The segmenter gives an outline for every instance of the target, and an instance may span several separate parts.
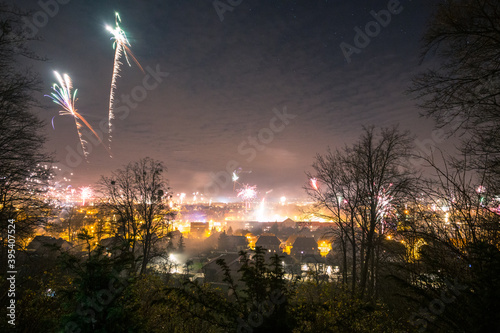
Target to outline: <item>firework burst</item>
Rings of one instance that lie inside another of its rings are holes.
[[[310,184],[312,188],[316,191],[320,190],[319,189],[318,186],[318,182],[316,178],[311,178],[310,180]]]
[[[87,199],[91,199],[93,195],[93,192],[91,188],[89,187],[82,187],[80,188],[81,194],[82,206],[86,206],[85,205]]]
[[[392,209],[393,209],[392,205],[393,197],[391,193],[391,189],[392,185],[391,183],[387,189],[383,188],[379,191],[379,193],[377,197],[377,220],[379,220],[381,224],[383,234],[384,230],[386,222],[385,218],[387,214],[389,214]]]
[[[255,198],[256,198],[257,194],[257,189],[256,191],[257,186],[256,185],[252,186],[250,186],[247,184],[243,185],[243,188],[240,189],[239,188],[237,196],[242,198],[245,201],[249,201]]]
[[[115,13],[115,28],[108,26],[105,27],[112,35],[111,39],[114,40],[113,46],[115,50],[114,62],[110,93],[108,119],[108,132],[109,146],[111,149],[112,133],[112,121],[114,118],[114,99],[116,87],[116,83],[119,76],[120,70],[122,63],[120,59],[124,56],[129,66],[131,66],[129,59],[129,57],[133,59],[143,73],[144,71],[142,67],[130,49],[131,45],[123,29],[120,28],[121,19],[118,13]]]
[[[250,204],[252,200],[256,198],[257,194],[256,185],[252,186],[247,185],[249,184],[244,184],[242,188],[238,189],[237,193],[237,197],[241,197],[243,200],[245,204],[245,208],[248,209],[250,208]]]
[[[53,100],[57,104],[64,108],[58,112],[61,115],[72,115],[75,121],[77,131],[84,155],[86,159],[89,153],[86,148],[87,141],[83,139],[82,132],[81,134],[82,122],[98,139],[100,143],[102,141],[89,123],[78,113],[75,107],[77,89],[73,91],[72,81],[68,74],[64,74],[61,76],[58,72],[54,72],[55,75],[59,84],[54,84],[52,88],[54,92],[49,95],[45,95]]]

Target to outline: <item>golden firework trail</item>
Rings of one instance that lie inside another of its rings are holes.
[[[110,26],[106,26],[106,28],[112,35],[111,39],[114,40],[113,46],[115,50],[114,62],[110,93],[108,119],[108,135],[109,147],[111,150],[112,132],[112,121],[114,118],[114,99],[117,81],[122,63],[120,60],[124,54],[124,56],[129,66],[131,66],[129,59],[130,56],[141,70],[143,73],[144,70],[130,49],[131,45],[123,29],[120,28],[121,19],[118,13],[115,13],[115,28],[111,28]]]

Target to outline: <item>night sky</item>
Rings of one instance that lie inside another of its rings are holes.
[[[71,183],[75,186],[92,185],[103,175],[129,162],[148,156],[164,161],[168,169],[167,176],[174,192],[206,191],[211,181],[210,174],[225,171],[228,162],[252,173],[241,173],[240,182],[257,185],[261,193],[273,189],[272,196],[303,197],[304,193],[301,188],[307,181],[304,172],[309,170],[316,153],[324,153],[328,147],[342,147],[359,137],[363,125],[388,126],[399,123],[401,129],[409,129],[421,140],[427,139],[434,126],[431,121],[420,117],[416,101],[406,94],[411,76],[425,68],[419,62],[420,42],[435,1],[417,1],[401,0],[399,14],[393,14],[391,19],[359,54],[353,53],[349,64],[339,45],[343,42],[354,45],[355,27],[364,28],[373,18],[369,12],[387,9],[389,1],[334,0],[326,1],[244,1],[219,16],[212,1],[123,0],[107,1],[61,0],[58,13],[36,32],[44,41],[31,43],[32,48],[49,60],[33,65],[42,76],[44,93],[50,93],[54,70],[70,74],[78,91],[77,110],[98,130],[100,121],[107,118],[114,52],[106,24],[114,26],[114,12],[118,11],[135,55],[143,67],[168,73],[154,89],[149,90],[142,101],[126,106],[124,95],[141,92],[145,75],[133,62],[131,67],[124,63],[117,85],[116,108],[123,106],[114,121],[112,160],[102,146],[92,145],[88,163],[68,162],[67,146],[76,151],[80,149],[73,119],[69,116],[58,116],[59,107],[40,94],[45,109],[36,111],[47,123],[47,150],[54,152],[61,165],[74,173]],[[42,10],[35,1],[15,2],[23,9]],[[234,196],[232,183],[211,194]],[[289,116],[286,126],[273,118],[285,109]],[[258,150],[252,147],[248,136],[257,137],[259,133],[266,143],[259,142]],[[55,131],[50,123],[54,116]]]

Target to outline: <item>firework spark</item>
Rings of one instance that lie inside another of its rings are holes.
[[[252,171],[251,170],[247,171],[243,171],[241,167],[239,167],[239,168],[233,171],[232,175],[233,187],[233,191],[235,191],[236,185],[236,184],[243,185],[237,181],[240,179],[240,174],[243,173],[252,173]]]
[[[61,115],[70,115],[74,117],[78,135],[83,151],[85,159],[89,154],[86,148],[87,141],[83,139],[81,131],[82,125],[81,123],[85,124],[87,128],[91,130],[94,135],[98,138],[99,142],[101,142],[101,140],[89,123],[78,113],[75,107],[77,89],[72,92],[73,88],[71,78],[66,73],[61,76],[58,72],[54,72],[55,75],[59,84],[54,84],[52,88],[54,91],[49,95],[45,95],[53,100],[57,104],[64,108],[58,112]]]
[[[252,186],[247,185],[249,184],[245,184],[244,183],[243,188],[239,189],[238,192],[237,196],[240,197],[245,201],[249,201],[253,199],[257,196],[257,189],[256,191],[257,186],[256,185]]]
[[[116,83],[119,76],[120,70],[122,63],[120,60],[124,54],[128,65],[131,66],[129,59],[130,56],[141,70],[143,73],[144,70],[130,49],[131,45],[124,31],[120,28],[121,19],[118,13],[115,13],[115,28],[108,26],[105,27],[112,35],[111,39],[114,40],[113,46],[115,50],[114,62],[112,80],[111,84],[109,104],[108,121],[108,132],[109,146],[111,149],[112,133],[112,121],[114,118],[114,99],[116,87]]]
[[[239,177],[236,172],[235,170],[232,174],[232,181],[235,182],[239,179]]]
[[[385,222],[386,224],[385,218],[387,214],[391,211],[393,207],[392,206],[393,197],[391,194],[391,189],[392,185],[391,183],[387,189],[383,188],[379,191],[379,193],[377,197],[377,219],[380,221],[382,229],[382,233],[384,232]]]
[[[81,187],[80,190],[81,192],[82,206],[85,206],[86,199],[88,199],[92,198],[93,192],[91,188],[89,187]]]
[[[316,178],[311,178],[310,181],[311,187],[316,191],[318,191],[318,187],[317,180]]]

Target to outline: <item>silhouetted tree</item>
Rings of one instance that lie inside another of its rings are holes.
[[[39,104],[34,97],[34,93],[38,90],[40,80],[37,75],[26,67],[30,60],[42,60],[29,49],[27,43],[31,40],[27,36],[22,19],[24,14],[2,2],[0,6],[0,250],[3,258],[7,237],[7,227],[9,218],[16,220],[16,237],[20,245],[21,240],[31,235],[34,227],[44,221],[40,218],[44,205],[38,198],[39,194],[45,190],[45,185],[51,169],[42,164],[51,162],[51,157],[42,150],[46,139],[42,132],[44,124],[30,109]]]
[[[33,94],[38,90],[40,81],[37,74],[29,69],[30,61],[42,59],[28,48],[29,39],[22,18],[26,15],[4,2],[0,2],[0,258],[2,269],[0,273],[0,304],[7,304],[9,284],[6,278],[8,250],[14,250],[18,266],[22,263],[20,253],[34,234],[35,228],[46,223],[49,211],[46,204],[40,198],[40,194],[44,192],[51,169],[47,165],[52,159],[43,149],[45,142],[43,131],[44,123],[31,111],[38,103]],[[29,295],[23,292],[21,285],[29,278],[20,273],[16,278],[17,282],[16,299],[29,306]],[[49,312],[47,318],[40,318],[40,330],[50,330]],[[0,331],[9,331],[14,327],[5,320],[0,324]],[[15,231],[15,242],[8,248],[9,226],[11,231]],[[15,329],[29,331],[30,325],[24,325]],[[24,312],[18,308],[18,318]]]
[[[224,282],[229,293],[221,293],[216,289],[207,289],[193,282],[187,281],[183,287],[169,288],[169,291],[180,297],[183,302],[176,302],[181,305],[181,313],[188,313],[195,318],[200,318],[203,322],[211,324],[213,328],[226,332],[292,332],[293,327],[289,324],[294,321],[288,316],[288,300],[293,294],[294,284],[285,280],[282,259],[277,254],[266,261],[266,252],[258,246],[252,253],[240,252],[242,266],[238,271],[241,275],[240,279],[236,282],[233,273],[224,259],[217,259],[216,263],[221,267]]]
[[[500,251],[498,247],[500,243],[500,219],[498,203],[495,199],[496,192],[491,192],[481,184],[487,182],[486,173],[479,173],[466,164],[469,158],[465,156],[461,161],[461,166],[456,160],[437,163],[432,158],[426,161],[436,174],[423,182],[419,190],[420,194],[411,206],[414,221],[408,224],[398,233],[404,237],[408,260],[396,276],[405,281],[408,292],[405,297],[418,301],[416,308],[411,317],[411,321],[419,330],[426,329],[439,332],[494,332],[500,323],[500,307],[498,301],[500,297],[500,281],[497,277],[500,273]]]
[[[109,209],[118,215],[117,226],[119,236],[125,241],[128,251],[135,254],[136,246],[140,245],[141,255],[140,274],[144,273],[148,263],[154,255],[154,245],[162,234],[163,228],[169,215],[168,199],[170,199],[168,182],[163,175],[165,168],[162,162],[149,158],[145,158],[135,162],[131,162],[122,169],[115,170],[110,177],[103,176],[99,182],[99,190],[103,195],[102,206]]]
[[[278,235],[279,229],[278,223],[276,221],[271,227],[269,231],[271,233],[275,235]]]
[[[69,253],[63,253],[60,259],[60,266],[70,279],[71,283],[56,291],[62,295],[63,307],[66,313],[61,319],[61,330],[66,331],[91,332],[105,332],[135,330],[129,317],[124,310],[122,294],[131,282],[130,263],[119,256],[107,256],[102,246],[93,247],[94,238],[84,231],[77,235],[79,239],[86,243],[85,249],[88,255],[82,259]]]
[[[228,250],[229,244],[228,237],[225,231],[224,231],[219,235],[218,240],[218,244],[217,246],[218,250]]]
[[[180,253],[184,253],[185,248],[184,239],[183,235],[181,234],[179,239],[179,243],[177,248],[177,252]]]
[[[402,133],[396,128],[384,128],[378,133],[372,128],[365,128],[360,140],[352,146],[334,152],[330,151],[324,156],[318,154],[313,165],[314,173],[308,174],[309,179],[317,179],[317,187],[306,186],[307,193],[316,201],[316,209],[329,219],[337,222],[338,228],[332,230],[336,235],[343,255],[344,283],[351,274],[351,289],[354,294],[358,286],[362,296],[365,292],[371,297],[375,294],[380,240],[389,227],[386,219],[393,211],[393,207],[400,205],[408,194],[414,181],[414,172],[409,167],[407,161],[411,153],[411,139],[408,133]],[[348,260],[351,264],[348,272]]]
[[[84,217],[85,214],[80,213],[77,208],[78,207],[65,207],[62,211],[60,215],[60,219],[61,219],[63,224],[65,224],[67,228],[68,238],[69,242],[72,242],[74,239],[74,233],[81,228]]]
[[[426,115],[435,119],[438,127],[445,127],[450,135],[463,130],[468,134],[464,137],[464,149],[468,155],[475,154],[474,158],[479,162],[475,167],[481,167],[488,172],[494,172],[497,176],[495,182],[498,189],[500,170],[500,102],[500,3],[496,0],[451,0],[438,3],[435,15],[425,33],[422,57],[422,61],[430,58],[434,64],[423,73],[416,76],[410,91],[415,94]]]

